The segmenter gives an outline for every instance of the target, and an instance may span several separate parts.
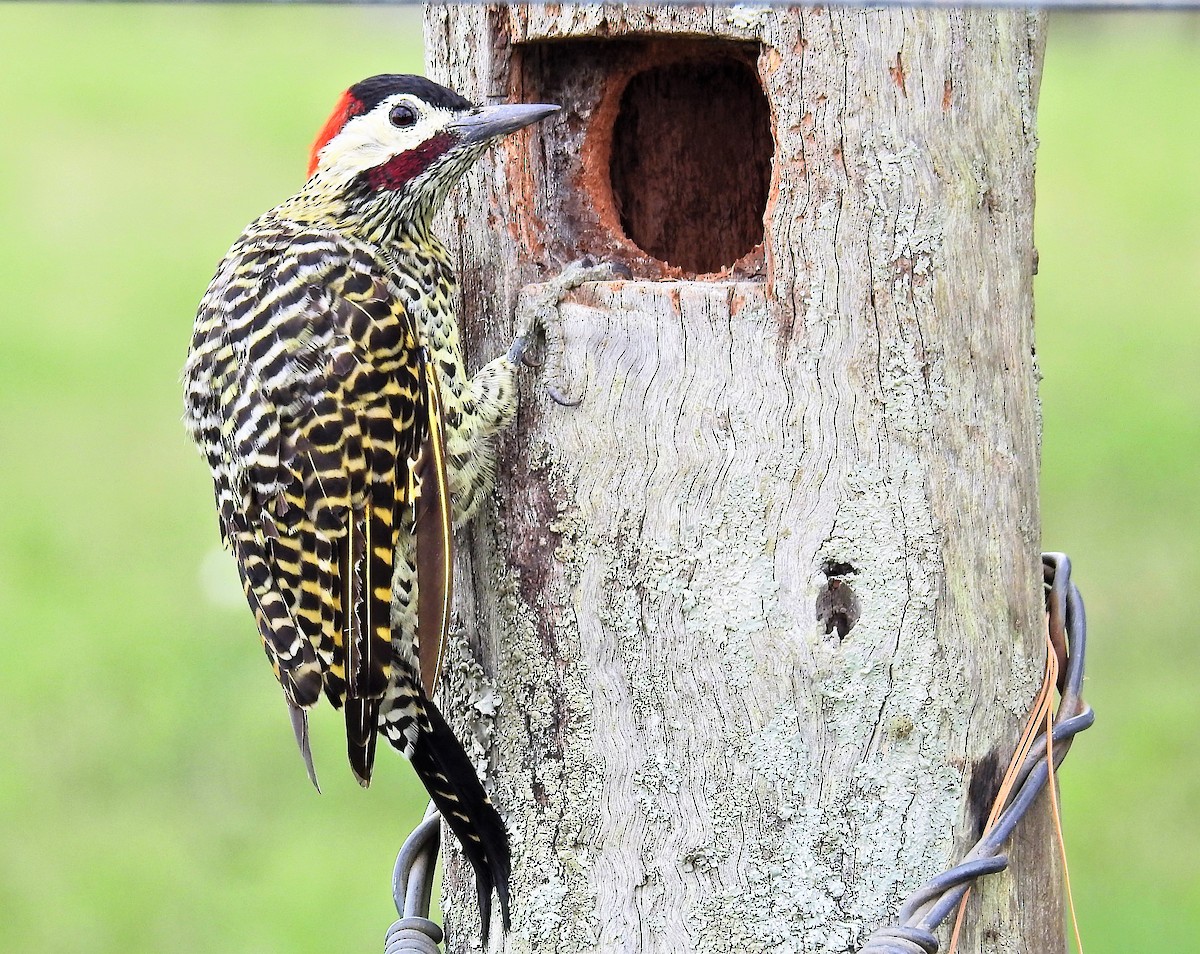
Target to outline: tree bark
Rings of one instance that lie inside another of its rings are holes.
[[[1039,681],[1043,658],[1037,486],[1039,429],[1032,317],[1034,128],[1045,19],[1015,10],[429,5],[425,34],[431,75],[476,100],[557,101],[563,112],[496,148],[453,199],[440,224],[459,260],[468,344],[478,365],[510,344],[517,312],[568,262],[585,254],[625,263],[633,279],[583,285],[554,310],[563,337],[546,369],[581,405],[553,405],[533,373],[524,377],[518,421],[503,443],[495,500],[461,539],[457,593],[463,635],[446,689],[491,766],[489,785],[514,838],[512,951],[853,951],[921,881],[947,866],[973,841]],[[987,879],[973,899],[960,951],[1057,952],[1064,948],[1059,881],[1044,803],[1013,845],[1011,871]],[[452,860],[445,893],[449,951],[468,951],[475,935],[472,879]]]

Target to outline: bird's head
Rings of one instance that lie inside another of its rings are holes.
[[[378,199],[432,215],[453,185],[495,139],[539,120],[558,110],[558,106],[542,104],[505,104],[480,107],[448,89],[420,76],[385,74],[364,79],[346,91],[312,146],[309,170],[310,184],[319,180],[325,187],[352,194],[356,201],[369,203]]]

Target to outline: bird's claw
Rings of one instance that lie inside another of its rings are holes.
[[[520,363],[529,368],[540,369],[545,368],[549,355],[560,359],[563,350],[561,331],[559,327],[561,303],[568,293],[586,283],[628,279],[632,277],[627,267],[619,263],[598,262],[589,255],[569,264],[556,276],[548,281],[528,286],[523,289],[517,306],[520,330],[508,354],[509,359],[514,365]],[[558,388],[548,382],[544,385],[549,396],[560,406],[573,407],[582,403],[582,398],[568,399]],[[530,353],[529,343],[539,330],[548,342],[542,356],[535,357]]]
[[[586,255],[581,258],[568,264],[559,275],[544,284],[558,290],[560,299],[568,292],[587,282],[598,282],[632,279],[632,274],[627,266],[622,263],[596,260],[593,256]]]
[[[526,367],[535,370],[539,370],[545,365],[545,361],[544,357],[540,358],[535,358],[527,351],[523,347],[520,356],[521,363]]]
[[[544,386],[549,397],[557,404],[564,407],[576,407],[582,404],[582,397],[574,399],[569,399],[564,396],[554,386],[547,383]]]
[[[527,331],[522,331],[514,340],[507,354],[508,361],[515,366],[520,364],[529,367],[533,367],[529,363],[526,353],[527,341],[526,343]]]

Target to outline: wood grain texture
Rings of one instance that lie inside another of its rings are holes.
[[[1037,409],[1031,285],[1035,114],[1045,21],[1019,11],[875,10],[587,6],[429,7],[425,19],[431,74],[478,100],[551,98],[565,107],[553,120],[498,147],[465,184],[440,223],[460,259],[468,340],[479,363],[509,344],[518,313],[565,263],[587,252],[625,262],[633,280],[584,285],[557,309],[564,339],[549,368],[583,404],[561,409],[528,376],[516,427],[505,441],[495,502],[463,539],[458,610],[466,641],[447,681],[448,695],[474,702],[470,722],[490,747],[493,794],[514,835],[513,951],[850,951],[895,911],[900,899],[975,838],[967,791],[976,765],[994,751],[1007,760],[1041,668]],[[648,65],[714,55],[730,43],[757,43],[754,63],[770,103],[775,152],[762,248],[700,277],[655,260],[623,235],[606,176],[611,133],[625,83]],[[961,951],[1059,952],[1063,946],[1057,869],[1043,812],[1013,847],[1014,873],[993,877],[976,897]],[[450,865],[449,950],[471,945],[472,886]],[[858,619],[844,636],[817,618],[853,597]]]

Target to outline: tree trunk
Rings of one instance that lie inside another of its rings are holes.
[[[1015,10],[429,5],[425,18],[430,74],[478,101],[559,102],[563,112],[498,147],[464,185],[440,224],[460,263],[463,316],[476,365],[509,346],[516,311],[567,263],[586,254],[626,264],[632,280],[585,284],[552,310],[564,338],[546,369],[581,405],[553,405],[534,373],[524,376],[519,420],[503,442],[496,499],[462,537],[457,606],[465,635],[447,683],[459,725],[474,728],[514,844],[512,951],[853,951],[923,879],[944,868],[974,840],[1039,681],[1043,658],[1038,499],[1038,419],[1032,313],[1034,125],[1045,19]],[[975,891],[960,951],[1059,952],[1063,945],[1059,884],[1044,804],[1013,845],[1013,867]],[[446,890],[449,951],[468,951],[475,933],[472,879],[452,860]]]

